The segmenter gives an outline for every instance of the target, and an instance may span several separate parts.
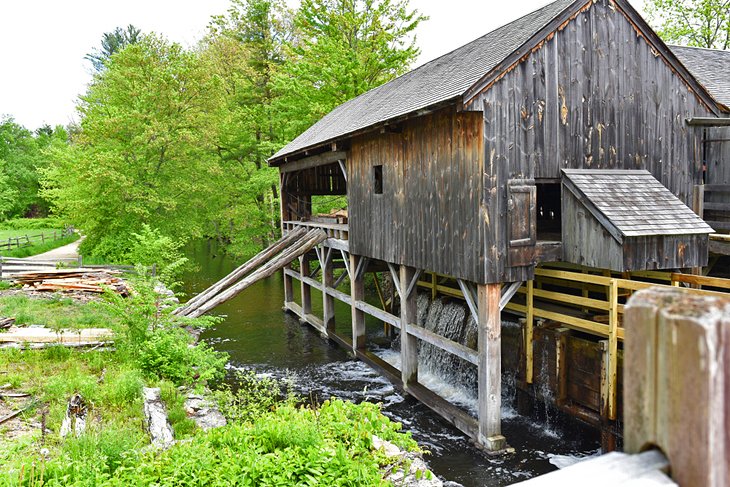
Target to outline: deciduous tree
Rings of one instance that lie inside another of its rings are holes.
[[[730,0],[647,0],[647,10],[649,18],[656,28],[660,36],[667,42],[696,47],[720,49],[730,49]]]

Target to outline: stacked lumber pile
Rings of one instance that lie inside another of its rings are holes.
[[[45,271],[20,273],[13,276],[15,282],[23,285],[23,290],[74,292],[103,293],[106,288],[110,288],[123,296],[127,296],[129,291],[124,280],[118,277],[118,272],[107,270],[81,269],[53,269]]]
[[[0,330],[5,329],[7,329],[14,325],[15,321],[15,318],[6,318],[0,317]]]

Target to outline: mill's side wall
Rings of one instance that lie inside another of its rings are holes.
[[[459,112],[452,107],[409,120],[387,132],[367,134],[353,138],[348,163],[349,246],[352,253],[398,264],[402,264],[483,283],[483,255],[480,231],[481,176],[483,171],[482,118],[481,113]],[[382,166],[382,194],[375,193],[374,166]]]

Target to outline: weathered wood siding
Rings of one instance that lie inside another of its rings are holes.
[[[564,190],[562,200],[563,204],[562,209],[563,215],[572,217],[563,219],[563,261],[592,267],[626,271],[688,268],[707,266],[708,252],[708,238],[706,234],[694,235],[665,235],[630,237],[624,237],[623,243],[619,243],[570,191]]]
[[[486,211],[494,225],[485,231],[491,250],[486,261],[488,280],[517,280],[529,274],[524,268],[507,266],[503,256],[508,252],[506,238],[507,193],[502,190],[510,179],[560,178],[560,168],[605,168],[647,169],[686,204],[691,202],[694,185],[702,181],[702,129],[686,126],[685,119],[691,116],[710,116],[711,112],[687,85],[636,31],[632,23],[608,0],[599,0],[565,25],[500,79],[469,102],[467,108],[484,112],[484,147],[487,170],[484,185]]]
[[[347,161],[348,173],[348,200],[351,253],[436,272],[484,283],[483,264],[484,255],[479,223],[481,174],[483,170],[482,118],[480,113],[466,112],[457,113],[453,107],[404,122],[400,133],[376,133],[355,137],[352,141],[350,156]],[[383,165],[383,194],[374,194],[373,169],[377,165]]]

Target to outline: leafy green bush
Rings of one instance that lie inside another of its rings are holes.
[[[155,291],[156,281],[152,276],[142,275],[132,282],[133,292],[130,297],[125,298],[113,292],[105,293],[104,307],[116,317],[120,324],[117,328],[116,346],[120,354],[137,365],[146,376],[167,379],[178,385],[206,381],[223,376],[227,355],[216,351],[204,344],[194,344],[194,339],[183,327],[205,328],[220,320],[212,317],[188,318],[178,317],[172,314],[172,308],[164,306],[160,294]]]
[[[154,229],[144,223],[141,233],[132,233],[133,242],[129,251],[125,256],[125,260],[131,264],[149,267],[155,265],[160,279],[170,285],[174,282],[189,260],[183,255],[182,248],[185,242],[177,241],[164,235],[157,229]]]
[[[61,218],[49,217],[47,218],[19,218],[6,220],[0,223],[0,229],[7,230],[20,230],[24,229],[33,230],[62,229],[65,225],[65,223]]]
[[[291,386],[291,381],[282,382],[270,377],[259,377],[252,371],[238,372],[232,380],[233,386],[223,383],[220,388],[213,393],[220,410],[229,420],[237,422],[247,422],[274,409],[280,403],[285,400],[296,403],[299,399],[293,392]]]

